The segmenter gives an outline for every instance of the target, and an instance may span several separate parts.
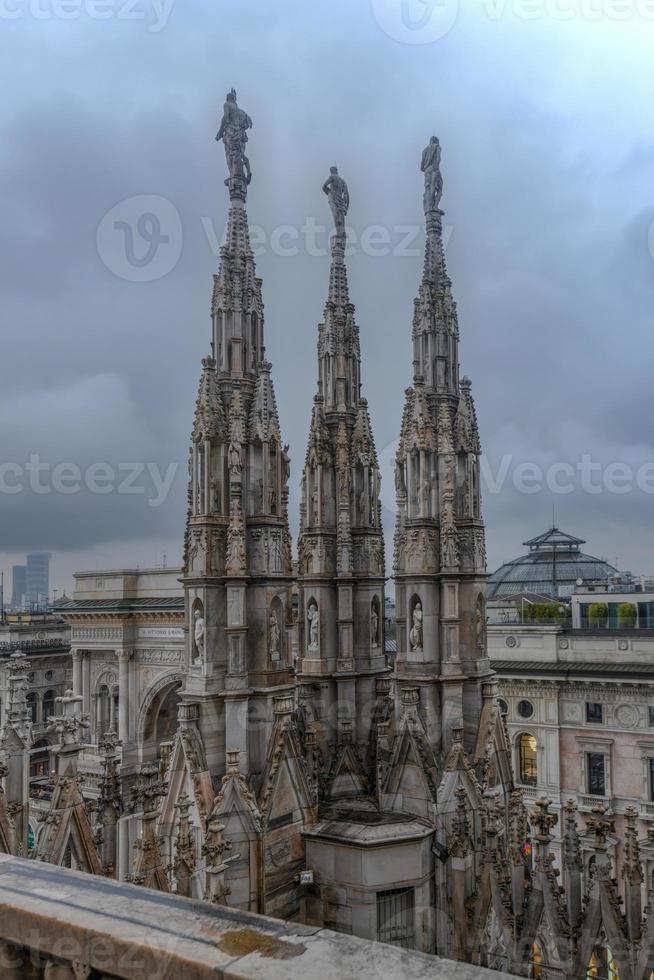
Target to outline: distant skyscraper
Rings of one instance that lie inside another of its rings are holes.
[[[45,604],[49,595],[49,566],[51,555],[45,552],[27,554],[26,575],[26,593],[28,605]]]
[[[14,565],[12,568],[12,591],[11,606],[15,609],[22,609],[25,599],[27,591],[27,582],[26,577],[27,569],[25,565]]]

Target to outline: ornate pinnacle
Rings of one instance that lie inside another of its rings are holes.
[[[638,811],[632,807],[628,807],[625,812],[625,819],[626,825],[624,837],[624,860],[622,874],[623,878],[634,885],[642,884],[644,877],[640,857],[640,853],[636,823],[638,816]]]
[[[572,799],[567,801],[563,808],[565,813],[565,829],[563,841],[564,845],[564,860],[568,870],[583,871],[583,863],[577,824],[577,803]]]
[[[557,815],[549,812],[552,801],[546,798],[542,798],[535,802],[535,806],[530,815],[531,826],[536,830],[535,839],[540,845],[547,846],[551,842],[552,838],[550,831],[556,824],[558,820]]]
[[[112,730],[107,730],[98,742],[98,748],[101,755],[105,757],[110,757],[116,755],[118,747],[122,746],[122,742],[118,737],[117,733]]]
[[[455,857],[464,857],[469,853],[472,848],[471,837],[471,827],[468,815],[468,798],[465,790],[460,784],[455,791],[457,803],[456,809],[452,824],[450,852]]]
[[[154,763],[148,763],[142,767],[136,786],[132,790],[130,805],[132,811],[139,809],[143,811],[144,817],[156,816],[159,799],[166,794],[166,783],[160,778],[158,765]]]
[[[594,845],[597,850],[606,850],[607,838],[614,833],[615,827],[615,816],[609,813],[608,808],[602,805],[599,805],[592,808],[591,815],[586,818],[586,824],[589,835],[594,835],[595,839]]]

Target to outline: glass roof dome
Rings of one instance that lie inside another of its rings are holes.
[[[523,543],[529,548],[528,553],[503,565],[489,576],[487,583],[487,598],[491,599],[527,592],[549,595],[553,598],[564,598],[570,596],[579,585],[599,584],[607,585],[611,577],[619,575],[618,570],[604,560],[583,553],[580,548],[586,541],[560,531],[557,527],[553,527],[542,534]]]

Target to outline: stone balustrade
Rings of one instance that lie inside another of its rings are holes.
[[[116,980],[177,980],[217,980],[308,980],[423,980],[509,980],[506,975],[364,940],[318,928],[267,918],[7,855],[0,855],[0,976],[6,980]]]

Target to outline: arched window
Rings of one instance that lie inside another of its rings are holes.
[[[498,698],[498,704],[502,715],[508,715],[508,705],[506,701],[502,698]]]
[[[47,690],[43,696],[43,720],[47,723],[50,717],[54,716],[55,712],[55,699],[56,693],[52,690]]]
[[[26,698],[29,715],[29,719],[33,725],[36,723],[37,711],[37,698],[36,693],[30,692]]]
[[[537,740],[533,735],[526,733],[522,733],[518,738],[517,742],[518,750],[518,768],[520,781],[523,785],[532,786],[536,786],[538,778],[537,749]]]

